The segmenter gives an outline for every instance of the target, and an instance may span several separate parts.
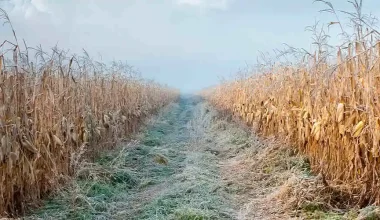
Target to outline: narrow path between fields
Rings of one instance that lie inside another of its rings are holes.
[[[210,219],[285,219],[289,218],[275,204],[266,198],[277,189],[290,175],[289,163],[271,165],[256,156],[260,153],[266,152],[266,145],[240,126],[228,122],[224,119],[219,117],[216,111],[197,97],[182,97],[178,103],[172,104],[162,111],[159,116],[149,123],[147,129],[136,137],[136,141],[126,144],[116,151],[103,155],[93,163],[87,163],[83,162],[75,180],[69,187],[59,192],[53,199],[46,201],[43,207],[27,219],[180,219],[187,220]],[[288,175],[282,175],[285,170]],[[283,158],[277,158],[280,162]]]

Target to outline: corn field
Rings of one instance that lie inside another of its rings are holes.
[[[313,170],[317,173],[322,173],[331,185],[351,193],[359,205],[374,204],[380,205],[380,151],[380,43],[375,43],[373,47],[367,47],[362,41],[349,44],[345,51],[339,50],[336,64],[317,63],[315,59],[311,68],[275,67],[265,74],[255,75],[223,84],[217,87],[204,91],[204,96],[224,113],[235,115],[257,131],[266,136],[273,135],[280,137],[309,157]]]
[[[11,59],[6,53],[0,54],[0,136],[1,141],[0,156],[0,216],[24,212],[28,204],[33,203],[62,184],[66,183],[69,176],[73,175],[80,160],[92,157],[102,150],[114,147],[121,138],[125,138],[135,132],[144,119],[155,113],[162,107],[176,99],[177,91],[155,83],[141,79],[131,67],[122,63],[115,63],[108,67],[104,64],[93,61],[88,55],[81,57],[69,57],[65,51],[54,48],[53,52],[49,54],[41,50],[35,52],[34,62],[30,61],[30,51],[21,52],[17,44],[10,50],[3,50],[12,54]]]

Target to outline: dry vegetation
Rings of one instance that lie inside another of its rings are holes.
[[[282,53],[281,57],[290,53],[298,57],[303,52],[302,60],[298,62],[271,62],[265,68],[261,67],[255,74],[239,78],[234,81],[226,82],[202,92],[205,98],[227,115],[234,115],[245,121],[249,125],[260,133],[266,136],[274,135],[286,141],[300,152],[308,156],[313,171],[321,176],[323,185],[329,189],[323,190],[330,193],[330,206],[341,208],[356,206],[360,207],[370,204],[380,205],[380,193],[379,189],[380,181],[380,101],[380,45],[378,41],[379,33],[373,27],[373,18],[363,14],[362,9],[362,1],[358,0],[349,3],[354,6],[355,12],[341,12],[349,16],[350,25],[354,30],[354,34],[348,35],[337,11],[330,2],[318,1],[328,7],[325,11],[332,13],[338,19],[328,24],[339,26],[342,32],[341,38],[345,41],[335,49],[328,44],[328,37],[323,30],[319,30],[316,25],[312,27],[314,43],[316,47],[315,53],[289,47],[288,53]]]
[[[83,158],[88,158],[92,157],[102,150],[114,147],[120,138],[124,138],[134,132],[145,118],[153,114],[160,108],[176,99],[177,91],[155,83],[141,79],[136,71],[128,65],[121,63],[114,63],[110,66],[92,60],[84,50],[84,56],[69,56],[68,52],[54,47],[51,52],[47,53],[40,48],[35,49],[25,46],[25,52],[21,49],[15,34],[13,41],[4,41],[0,46],[0,137],[1,141],[0,156],[0,216],[22,213],[26,210],[27,204],[37,201],[52,190],[67,182],[69,177],[75,173],[78,162]],[[5,11],[0,11],[0,17],[13,28]]]

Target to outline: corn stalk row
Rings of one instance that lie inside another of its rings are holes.
[[[352,201],[359,206],[370,204],[380,204],[380,114],[380,42],[370,47],[362,42],[350,43],[347,48],[338,51],[334,64],[319,62],[315,59],[308,62],[313,64],[297,68],[293,66],[281,66],[273,67],[267,72],[224,83],[218,86],[204,91],[203,96],[227,116],[233,115],[243,121],[256,131],[265,136],[275,135],[309,157],[313,171],[323,175],[329,185],[350,193]]]
[[[44,196],[68,181],[68,177],[73,176],[77,167],[82,159],[92,158],[100,151],[114,147],[121,138],[125,138],[137,130],[145,118],[149,117],[161,108],[176,99],[177,91],[150,81],[143,80],[126,65],[115,63],[110,67],[92,61],[88,56],[84,58],[75,57],[67,58],[64,51],[54,50],[50,55],[41,51],[35,53],[37,62],[28,61],[32,58],[27,52],[21,53],[17,45],[11,51],[13,60],[0,53],[0,192],[0,216],[22,214],[30,203],[34,204]]]

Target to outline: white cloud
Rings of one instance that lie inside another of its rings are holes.
[[[39,12],[50,13],[49,9],[47,5],[48,4],[46,0],[31,0],[31,5],[33,5],[35,9],[37,9]]]
[[[226,10],[228,7],[231,1],[232,0],[176,0],[176,3],[179,5],[187,6],[196,7],[204,9],[213,9]]]
[[[47,0],[14,0],[10,1],[5,1],[2,3],[0,3],[0,6],[4,7],[8,12],[10,14],[23,14],[26,19],[28,19],[34,16],[42,13],[43,14],[51,14],[50,10],[49,9]]]

